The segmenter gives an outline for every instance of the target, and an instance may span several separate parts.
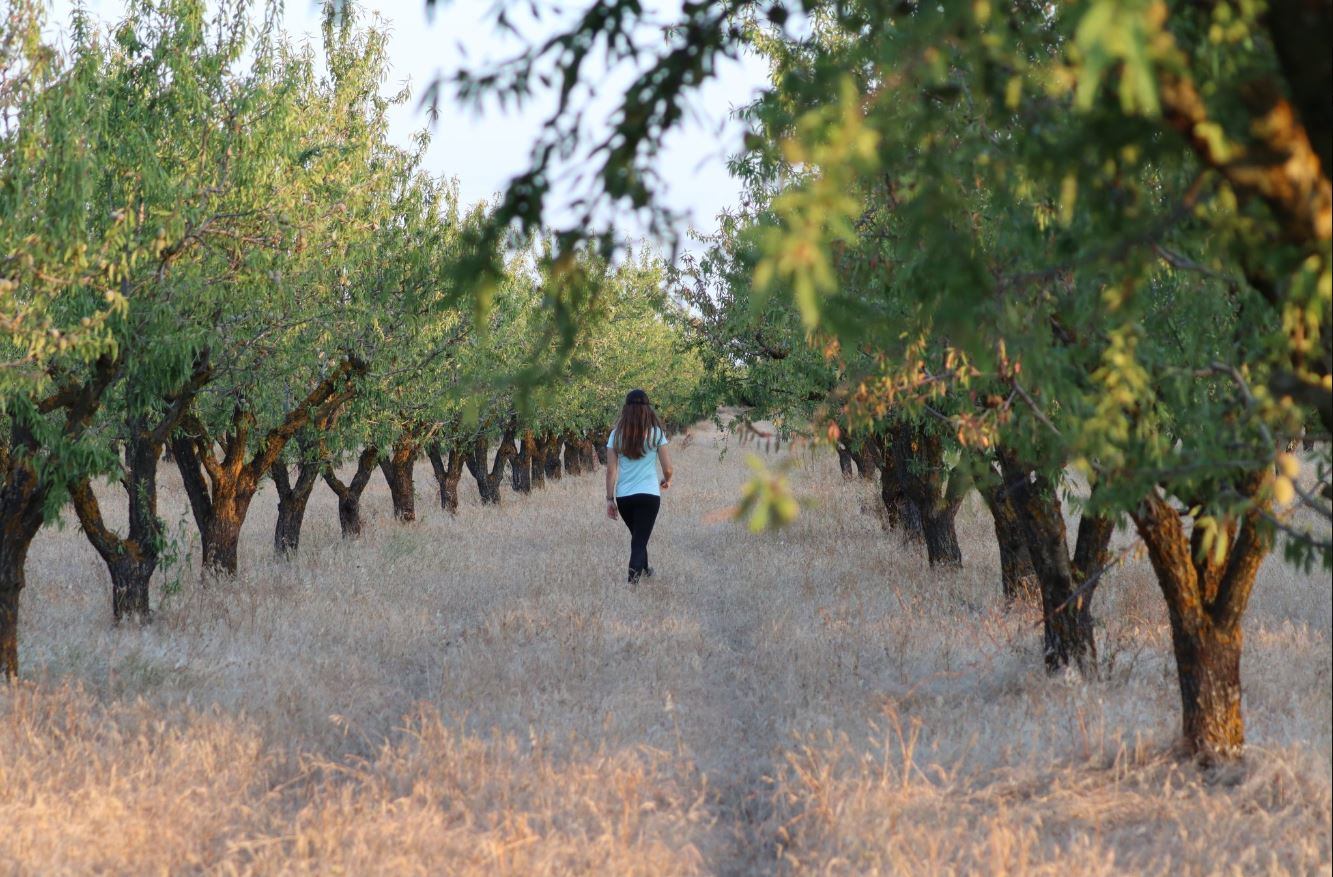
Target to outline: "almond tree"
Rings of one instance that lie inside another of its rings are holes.
[[[125,451],[119,479],[127,506],[128,527],[123,534],[106,525],[100,500],[88,476],[76,482],[71,495],[78,521],[111,573],[113,615],[149,615],[149,586],[166,536],[157,512],[157,463],[168,440],[215,372],[207,330],[198,323],[217,312],[217,290],[254,282],[255,261],[236,258],[238,240],[260,247],[280,218],[271,212],[265,175],[274,158],[271,147],[299,111],[271,40],[254,38],[249,17],[225,7],[209,20],[199,4],[182,0],[168,7],[133,2],[112,35],[95,34],[89,22],[80,23],[77,51],[92,53],[113,115],[97,166],[100,199],[133,203],[141,215],[166,219],[161,235],[172,240],[159,257],[130,269],[128,315],[116,325],[123,366],[120,381],[103,410],[106,430]]]
[[[142,186],[122,176],[127,164],[143,154],[143,143],[120,126],[136,113],[125,93],[144,86],[152,67],[129,27],[114,47],[94,33],[83,16],[76,16],[72,50],[67,55],[41,41],[39,6],[19,1],[0,23],[0,96],[5,118],[0,133],[0,318],[3,365],[0,369],[0,529],[0,673],[13,677],[18,671],[18,608],[27,551],[37,532],[89,478],[115,469],[117,460],[107,432],[96,427],[97,414],[126,373],[163,388],[178,386],[197,371],[189,337],[155,349],[151,365],[130,366],[136,315],[153,312],[171,295],[160,281],[190,244],[190,222],[178,204],[153,201],[165,188],[154,164],[140,168]]]
[[[172,438],[172,447],[201,536],[205,569],[235,573],[239,532],[254,495],[290,443],[308,427],[327,424],[352,397],[369,368],[380,323],[394,324],[410,301],[399,289],[381,287],[363,268],[378,228],[391,222],[391,193],[404,157],[387,143],[387,112],[393,100],[406,100],[405,93],[386,99],[378,91],[387,69],[384,32],[359,26],[350,14],[336,21],[330,11],[324,26],[326,74],[319,76],[310,50],[284,52],[284,65],[298,81],[290,87],[300,111],[286,121],[286,136],[272,140],[271,177],[263,181],[267,203],[282,219],[260,241],[240,240],[232,257],[256,266],[252,282],[233,284],[220,294],[207,323],[215,373]]]

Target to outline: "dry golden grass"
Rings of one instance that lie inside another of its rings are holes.
[[[788,531],[756,537],[707,516],[733,501],[746,471],[737,447],[718,460],[723,438],[704,428],[685,449],[650,552],[660,576],[635,590],[623,585],[624,527],[602,518],[600,472],[486,509],[469,493],[456,520],[437,511],[426,467],[418,470],[421,523],[395,525],[378,481],[366,498],[369,533],[359,544],[341,544],[331,495],[321,488],[312,502],[299,561],[271,560],[272,492],[259,496],[245,531],[239,580],[205,587],[187,575],[150,626],[111,626],[107,574],[76,528],[46,530],[33,549],[22,620],[24,682],[0,695],[0,874],[224,874],[1330,874],[1330,605],[1328,583],[1268,564],[1248,619],[1245,673],[1250,751],[1244,766],[1205,775],[1170,758],[1178,698],[1160,599],[1144,565],[1118,571],[1097,595],[1105,678],[1091,684],[1042,674],[1035,610],[1003,611],[990,523],[975,503],[959,519],[967,564],[960,573],[939,574],[878,528],[871,485],[841,483],[832,456],[803,457],[795,483],[816,504]],[[164,471],[165,511],[174,522],[186,513],[175,473]]]

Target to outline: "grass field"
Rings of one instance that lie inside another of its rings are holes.
[[[1333,622],[1328,583],[1268,562],[1249,612],[1244,672],[1250,753],[1242,766],[1204,774],[1170,756],[1179,708],[1162,602],[1143,561],[1117,571],[1097,593],[1102,680],[1049,679],[1040,670],[1038,613],[1030,606],[1004,611],[991,525],[975,496],[959,517],[965,569],[941,574],[879,527],[872,485],[842,483],[832,453],[802,454],[793,481],[812,505],[789,530],[755,537],[711,514],[733,502],[746,473],[744,451],[706,427],[675,447],[678,471],[650,549],[658,577],[632,590],[623,583],[626,531],[602,516],[601,473],[552,484],[543,492],[482,509],[469,482],[457,519],[438,511],[427,466],[418,469],[420,523],[396,525],[379,477],[365,497],[368,533],[358,544],[340,542],[332,494],[321,485],[312,500],[299,560],[272,560],[273,489],[257,498],[243,537],[240,578],[204,587],[186,574],[149,626],[112,627],[107,573],[76,527],[48,528],[33,547],[20,624],[24,681],[0,696],[0,874],[833,874],[1330,874],[1330,638]],[[163,470],[165,514],[174,524],[186,511],[176,472]]]

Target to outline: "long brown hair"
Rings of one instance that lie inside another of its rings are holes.
[[[631,459],[640,459],[645,455],[649,438],[658,435],[665,436],[665,430],[651,405],[645,392],[640,389],[634,389],[628,393],[621,413],[615,427],[614,451],[619,455]],[[654,433],[654,428],[660,432]]]

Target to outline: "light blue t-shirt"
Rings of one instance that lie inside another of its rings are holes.
[[[669,443],[662,430],[654,427],[645,443],[645,454],[638,459],[632,459],[618,454],[619,470],[615,493],[616,497],[622,497],[640,494],[660,495],[658,472],[658,448]],[[613,429],[608,437],[607,448],[614,453],[616,431]]]

